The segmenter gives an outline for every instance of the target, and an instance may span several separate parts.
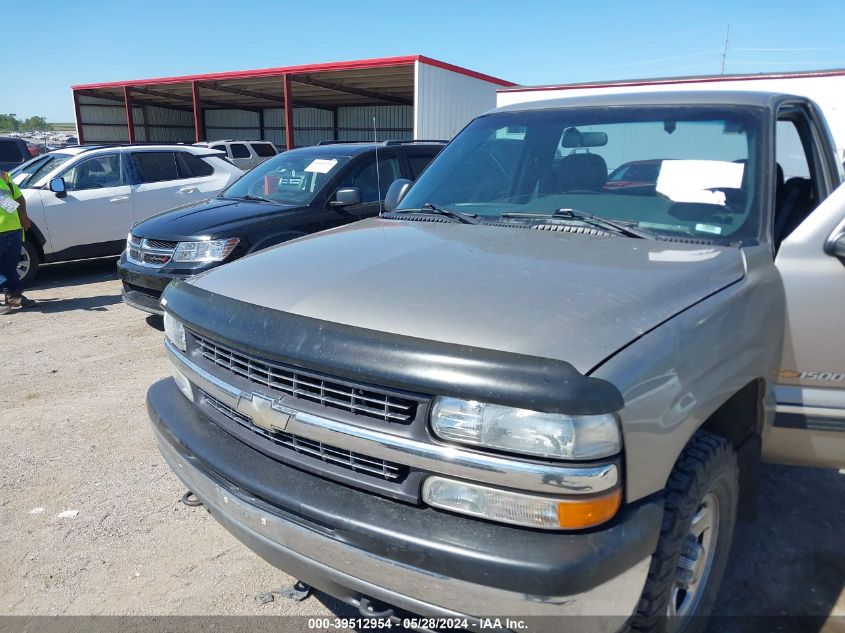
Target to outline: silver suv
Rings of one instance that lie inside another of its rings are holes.
[[[549,629],[701,630],[716,598],[737,520],[753,518],[761,459],[845,468],[845,343],[840,316],[845,310],[845,191],[842,171],[826,124],[814,102],[782,93],[700,92],[601,96],[509,106],[478,117],[458,134],[413,184],[399,180],[389,187],[382,216],[306,237],[169,286],[164,294],[166,346],[175,374],[149,390],[148,403],[160,449],[175,472],[229,530],[273,564],[368,613],[397,618],[404,610],[452,620],[416,620],[428,628],[485,624],[484,618],[509,616],[517,629]],[[607,188],[613,170],[643,160],[655,166],[654,176]],[[569,620],[564,615],[617,617]]]
[[[245,171],[251,169],[266,160],[275,156],[278,152],[275,146],[270,141],[247,140],[217,140],[211,142],[194,144],[208,147],[214,150],[223,151],[228,159],[235,165]]]

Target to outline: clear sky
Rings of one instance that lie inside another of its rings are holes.
[[[20,118],[39,114],[54,122],[74,120],[69,85],[75,84],[412,54],[422,54],[522,84],[559,83],[658,76],[720,73],[726,27],[731,24],[725,72],[736,73],[845,67],[845,0],[710,0],[571,2],[563,0],[392,0],[21,0],[3,8],[4,40],[0,113],[15,113]],[[9,40],[9,28],[18,33]]]

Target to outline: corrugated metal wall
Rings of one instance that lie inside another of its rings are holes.
[[[436,67],[417,61],[415,65],[415,84],[414,139],[440,139],[449,140],[456,134],[474,117],[496,106],[496,90],[498,86],[483,80]]]
[[[381,141],[389,139],[404,140],[413,139],[413,106],[395,105],[387,106],[372,106],[344,107],[338,108],[338,140],[345,141],[370,141],[374,139],[373,117],[375,117],[376,138]]]
[[[248,140],[260,139],[259,116],[258,112],[232,109],[224,110],[204,110],[207,141],[211,141],[219,139]]]
[[[294,145],[299,146],[313,145],[323,140],[332,138],[333,130],[333,115],[331,111],[313,108],[294,108],[293,112],[294,126]],[[264,109],[265,139],[277,145],[284,147],[285,143],[285,125],[283,108]]]
[[[390,139],[409,139],[413,137],[413,106],[357,106],[355,107],[341,107],[337,109],[338,140],[352,141],[357,140],[369,140],[373,138],[372,125],[372,117],[375,116],[379,140]],[[334,136],[334,113],[329,110],[310,108],[294,108],[294,143],[297,147],[313,145],[325,140],[332,140]],[[264,109],[265,139],[281,146],[285,145],[285,125],[283,108]]]
[[[125,107],[119,101],[107,100],[89,96],[79,95],[81,121],[77,122],[81,127],[84,141],[88,143],[125,143],[129,141]],[[132,108],[136,140],[140,142],[194,142],[193,118],[191,112],[151,106],[136,106]],[[145,112],[148,118],[145,125]],[[149,129],[149,140],[146,133]]]

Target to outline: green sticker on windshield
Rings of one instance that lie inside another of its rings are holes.
[[[722,232],[722,227],[706,224],[699,223],[695,225],[695,230],[700,232],[714,234],[719,236]]]

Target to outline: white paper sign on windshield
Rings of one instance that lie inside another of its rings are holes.
[[[675,202],[705,203],[724,206],[726,202],[725,194],[719,189],[740,189],[745,167],[743,163],[709,160],[663,160],[655,189]]]
[[[337,159],[315,159],[303,170],[307,172],[322,173],[329,173],[338,163]]]

